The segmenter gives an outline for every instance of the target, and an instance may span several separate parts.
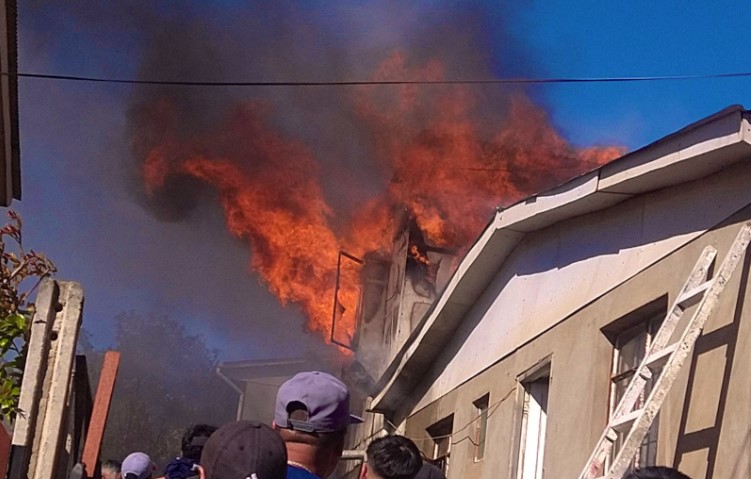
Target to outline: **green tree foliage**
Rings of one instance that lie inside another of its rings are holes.
[[[33,292],[42,279],[56,272],[54,264],[42,255],[33,251],[24,249],[22,238],[22,223],[20,218],[14,211],[8,211],[9,222],[0,229],[0,392],[0,420],[12,419],[18,411],[18,402],[26,357],[27,344],[30,328],[30,319],[34,312],[33,304],[28,302],[29,295]]]
[[[179,453],[182,434],[191,424],[200,423],[221,425],[234,419],[238,398],[235,392],[215,374],[216,351],[209,350],[202,337],[188,334],[179,322],[164,316],[126,312],[117,316],[114,349],[121,352],[121,360],[101,456],[103,460],[112,459],[122,460],[129,452],[146,451],[161,468]],[[85,334],[78,346],[87,354],[92,370],[92,380],[96,382],[103,352],[94,350]]]

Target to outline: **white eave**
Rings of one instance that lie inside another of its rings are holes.
[[[333,356],[314,356],[312,357],[286,358],[282,359],[247,360],[232,362],[221,362],[217,364],[216,370],[219,374],[239,383],[261,378],[276,377],[289,377],[302,371],[316,369],[332,373],[337,371],[340,358]]]
[[[445,289],[379,381],[380,391],[372,403],[372,410],[387,413],[397,411],[403,395],[411,391],[462,321],[464,316],[478,298],[521,239],[528,233],[542,229],[560,221],[607,208],[634,196],[705,177],[745,158],[751,157],[751,115],[740,106],[732,106],[686,127],[643,148],[627,154],[591,172],[576,178],[549,191],[523,200],[504,210],[497,212],[488,226],[465,256]]]

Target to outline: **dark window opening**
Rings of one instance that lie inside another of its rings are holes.
[[[614,343],[610,392],[610,416],[614,413],[626,390],[641,362],[646,355],[664,319],[664,310],[643,316],[642,321],[624,330],[615,336]],[[658,414],[634,458],[632,467],[641,467],[654,466],[656,462],[659,420]],[[653,379],[647,383],[644,391],[635,404],[634,409],[638,409],[642,407],[652,389]],[[622,445],[627,433],[620,433],[611,451],[611,459],[615,458]],[[653,377],[659,377],[658,370]]]
[[[453,414],[428,427],[427,431],[433,440],[433,445],[432,462],[444,472],[448,476],[450,454],[452,442],[453,424],[454,417]]]

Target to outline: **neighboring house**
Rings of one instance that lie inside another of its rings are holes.
[[[276,396],[279,386],[288,379],[301,371],[317,370],[324,371],[338,376],[342,365],[336,366],[342,359],[332,360],[325,360],[310,358],[303,358],[264,360],[254,360],[219,363],[216,370],[218,375],[226,382],[239,394],[239,398],[236,418],[261,421],[269,424],[273,421]]]
[[[384,424],[414,438],[425,454],[448,469],[448,478],[568,479],[577,477],[603,430],[618,396],[705,245],[715,245],[721,262],[742,223],[751,217],[751,113],[734,106],[554,189],[497,212],[445,285],[440,283],[431,307],[395,326],[387,319],[401,316],[382,304],[368,307],[382,316],[369,318],[368,329],[391,332],[403,328],[395,351],[389,338],[361,334],[355,346],[363,352],[357,362],[375,378],[366,406],[377,413],[352,437],[352,445],[362,447]],[[688,363],[684,366],[636,460],[640,464],[674,465],[695,478],[751,477],[751,318],[748,286],[750,254],[735,272]],[[403,274],[382,266],[390,275],[374,296],[394,301],[384,285],[403,282]],[[384,354],[374,363],[369,354],[380,349]],[[363,298],[371,294],[366,283]]]
[[[7,73],[0,77],[0,206],[9,206],[14,198],[21,200],[20,157],[18,117],[18,84],[16,75],[18,62],[17,57],[17,5],[15,0],[0,0],[0,72]]]

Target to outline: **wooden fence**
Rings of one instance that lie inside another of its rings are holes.
[[[19,412],[10,434],[0,425],[0,474],[9,479],[65,479],[71,477],[72,471],[80,477],[96,478],[99,474],[99,452],[119,362],[119,352],[106,352],[96,399],[93,401],[86,357],[74,354],[82,318],[83,290],[78,283],[45,279],[40,285],[36,300],[36,311],[32,319],[27,359],[19,402]]]

